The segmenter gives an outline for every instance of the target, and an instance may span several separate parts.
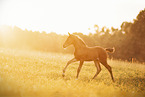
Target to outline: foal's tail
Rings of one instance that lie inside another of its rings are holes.
[[[112,53],[114,53],[115,49],[114,47],[112,48],[105,48],[106,51]]]

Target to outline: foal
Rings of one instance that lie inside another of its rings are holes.
[[[79,66],[77,70],[77,74],[76,78],[78,78],[79,74],[80,71],[85,60],[86,61],[94,61],[95,65],[97,69],[97,71],[93,78],[93,79],[99,74],[101,70],[100,63],[101,63],[106,67],[110,74],[113,81],[114,83],[114,80],[111,67],[108,65],[107,60],[107,52],[114,52],[114,48],[112,49],[105,49],[101,47],[96,46],[94,47],[88,47],[83,40],[79,37],[75,35],[69,33],[68,32],[69,36],[65,42],[63,46],[65,48],[70,45],[72,44],[74,46],[75,50],[74,54],[74,58],[69,61],[68,62],[64,69],[63,70],[63,76],[64,78],[66,69],[68,66],[70,64],[77,61],[81,61],[80,62]]]

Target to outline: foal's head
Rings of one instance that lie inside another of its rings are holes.
[[[69,33],[68,32],[69,36],[63,45],[64,49],[65,48],[72,44],[76,44],[85,45],[84,41],[79,37],[75,35]]]
[[[73,35],[69,33],[68,32],[69,36],[63,45],[64,48],[68,47],[69,45],[73,44],[74,40],[74,35]]]

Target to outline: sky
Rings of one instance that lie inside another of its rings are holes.
[[[52,32],[56,32],[58,34],[67,34],[69,31],[70,33],[77,32],[81,32],[84,34],[89,34],[89,32],[95,33],[94,32],[94,25],[97,24],[100,28],[104,26],[108,27],[106,28],[111,28],[112,26],[115,28],[120,28],[120,26],[124,21],[133,22],[133,19],[135,19],[139,12],[145,8],[145,0],[0,0],[0,25],[5,25],[16,26],[24,30],[40,31],[40,32],[44,31],[48,33]]]

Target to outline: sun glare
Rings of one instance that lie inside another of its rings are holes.
[[[101,1],[96,0],[80,1],[76,0],[70,1],[65,0],[59,1],[42,0],[42,1],[37,0],[37,1],[33,0],[29,1],[30,0],[24,0],[20,1],[16,0],[11,1],[3,0],[5,1],[0,1],[0,6],[1,4],[0,11],[0,25],[6,24],[7,25],[17,26],[21,28],[22,29],[26,29],[34,31],[41,31],[39,32],[45,31],[48,33],[52,32],[56,32],[58,34],[67,34],[67,32],[81,32],[85,34],[89,34],[91,30],[94,30],[94,25],[97,24],[100,28],[104,26],[111,28],[112,26],[116,28],[119,28],[122,22],[126,21],[130,21],[134,19],[138,13],[138,12],[144,8],[144,0],[143,0],[138,3],[139,1],[137,0],[133,0],[131,6],[130,3],[125,0],[121,1],[110,0],[110,1],[105,0]],[[90,30],[87,29],[90,28]]]
[[[0,27],[0,33],[1,39],[3,42],[4,45],[6,41],[8,44],[9,42],[8,41],[12,38],[14,38],[14,35],[10,32],[12,32],[12,28],[8,28],[8,26],[3,26],[5,25],[1,26]]]
[[[0,26],[0,32],[1,30],[0,35],[3,37],[9,36],[10,32],[9,34],[9,28],[8,30],[6,26]]]

